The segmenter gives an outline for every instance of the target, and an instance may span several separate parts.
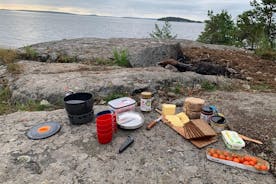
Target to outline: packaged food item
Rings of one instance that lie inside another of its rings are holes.
[[[251,171],[265,174],[269,172],[270,167],[268,162],[260,158],[248,155],[233,153],[228,151],[216,149],[214,148],[208,148],[206,152],[206,155],[208,160],[227,165],[243,169]]]
[[[166,116],[167,115],[175,115],[176,105],[172,104],[162,104],[162,115]]]
[[[211,116],[209,120],[210,122],[210,124],[214,130],[218,133],[222,133],[220,132],[223,131],[226,127],[227,123],[226,125],[226,120],[224,116],[218,114],[218,115]]]
[[[144,112],[150,112],[152,109],[151,105],[152,103],[152,93],[150,92],[143,92],[141,93],[140,106],[140,110]]]
[[[213,115],[213,109],[209,106],[203,106],[201,110],[200,119],[202,119],[206,121],[207,122],[209,122],[210,117]]]
[[[111,110],[115,111],[116,115],[117,114],[128,111],[134,111],[136,106],[136,101],[134,99],[127,97],[121,97],[123,98],[119,98],[109,101],[108,104]]]
[[[245,146],[245,142],[243,140],[238,134],[237,132],[226,130],[222,131],[221,132],[223,140],[227,147],[227,148],[235,150],[239,150]]]

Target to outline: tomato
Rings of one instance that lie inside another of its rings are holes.
[[[268,167],[266,165],[262,165],[261,164],[260,169],[264,171],[268,170]]]
[[[244,160],[246,161],[250,161],[251,160],[250,156],[244,156]]]
[[[257,163],[257,159],[255,157],[251,157],[251,161],[255,164]]]
[[[220,156],[216,153],[212,154],[212,157],[218,158]]]
[[[216,152],[214,148],[211,148],[209,151],[209,153],[210,155],[215,153]]]
[[[233,160],[232,157],[228,156],[227,155],[226,160],[232,161]]]
[[[256,165],[254,166],[256,170],[261,170],[261,165]]]
[[[218,156],[220,157],[219,158],[224,160],[225,158],[226,157],[222,154]]]
[[[250,162],[249,160],[249,164],[253,166],[255,166],[257,164],[255,163],[251,160]]]
[[[236,157],[232,160],[235,162],[239,163],[241,161]]]
[[[226,151],[223,152],[224,156],[228,156],[230,154]]]
[[[219,155],[223,153],[219,150],[218,150],[215,152]]]
[[[243,157],[239,157],[240,162],[243,163],[245,161]]]

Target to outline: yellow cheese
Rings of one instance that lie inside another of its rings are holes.
[[[162,104],[162,115],[166,116],[167,115],[175,115],[176,105],[172,104]]]
[[[175,126],[178,127],[183,127],[184,123],[182,122],[178,116],[174,115],[166,115],[165,118],[171,123]]]
[[[175,116],[179,117],[179,118],[181,121],[182,122],[185,124],[189,122],[190,121],[187,115],[183,112],[179,113]]]

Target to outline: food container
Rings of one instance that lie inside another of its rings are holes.
[[[254,172],[265,174],[267,174],[270,168],[269,163],[261,158],[248,155],[238,154],[222,150],[218,150],[213,148],[208,148],[206,151],[206,156],[208,160],[219,163],[247,170]]]
[[[200,119],[202,119],[209,123],[209,120],[210,118],[213,114],[213,109],[209,106],[203,106],[201,110]]]
[[[243,140],[238,134],[237,132],[225,130],[221,132],[223,140],[227,147],[228,148],[234,150],[239,150],[245,146],[245,142]]]
[[[209,120],[210,122],[211,127],[217,132],[215,133],[221,133],[221,131],[225,130],[226,126],[226,121],[224,117],[225,116],[219,115],[213,115],[215,116],[211,116]]]
[[[127,97],[123,97],[121,98],[115,99],[108,102],[108,104],[111,110],[112,110],[117,114],[128,111],[134,111],[136,106],[136,101],[134,99]]]
[[[130,129],[136,129],[142,127],[144,123],[144,116],[140,113],[132,111],[127,111],[129,112],[126,112],[119,114],[117,120],[117,124],[118,124],[120,128],[132,130]]]
[[[140,110],[144,112],[149,112],[153,109],[151,107],[152,101],[152,93],[150,92],[142,92],[141,95],[140,106]]]

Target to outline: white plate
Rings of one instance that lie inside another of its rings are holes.
[[[137,112],[131,111],[127,111],[129,112],[125,112],[118,115],[117,119],[117,123],[121,128],[126,129],[135,129],[139,128],[143,125],[144,121],[144,118],[142,114]]]

